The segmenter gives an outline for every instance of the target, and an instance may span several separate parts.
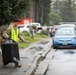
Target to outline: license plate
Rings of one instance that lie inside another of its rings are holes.
[[[64,40],[63,45],[67,45],[67,42],[65,41]]]

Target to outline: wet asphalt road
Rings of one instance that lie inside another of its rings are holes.
[[[19,50],[20,56],[20,64],[23,66],[20,68],[14,68],[14,64],[12,63],[11,63],[4,67],[2,63],[2,58],[0,53],[0,75],[76,75],[76,49],[53,49],[51,48],[52,40],[49,38],[50,39],[42,40],[39,42],[32,44],[27,48],[25,49],[21,49]],[[45,56],[43,55],[47,55],[42,59],[43,60],[39,62],[36,60],[34,59],[38,59],[38,61],[40,57]],[[34,73],[33,71],[33,74],[30,74],[31,70],[32,72],[35,67]],[[50,51],[46,54],[46,53],[50,48]]]
[[[46,62],[48,60],[49,61],[48,65],[49,65],[47,70],[45,74],[43,75],[76,75],[76,49],[56,49],[58,50],[52,49],[52,51],[48,53],[48,54],[45,59]]]
[[[30,75],[33,70],[35,67],[36,66],[37,66],[38,61],[42,56],[41,57],[42,53],[44,55],[46,51],[50,48],[51,48],[51,40],[49,37],[48,39],[44,39],[36,43],[31,44],[30,46],[25,49],[19,49],[20,57],[20,64],[23,66],[20,68],[16,68],[14,67],[14,63],[10,63],[5,66],[3,66],[2,60],[2,56],[0,52],[0,75]],[[0,51],[1,53],[1,48]],[[33,67],[32,65],[33,63]],[[37,61],[37,59],[38,59],[38,60]],[[32,73],[32,75],[33,75],[33,74]]]

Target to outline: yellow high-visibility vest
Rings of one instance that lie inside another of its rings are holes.
[[[12,26],[11,28],[11,39],[12,39],[17,42],[18,42],[18,35],[19,31],[17,27],[15,30]]]

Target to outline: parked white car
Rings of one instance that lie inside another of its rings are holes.
[[[27,24],[22,25],[24,26],[19,26],[20,32],[23,33],[21,32],[26,31],[30,34],[30,29],[28,29],[32,26],[37,26],[38,31],[37,32],[41,29],[42,29],[42,27],[40,23],[34,23],[36,22],[25,25]]]
[[[36,27],[41,29],[42,27],[40,23],[39,23],[34,22],[29,24],[32,26],[38,26]]]
[[[30,29],[29,31],[30,25],[25,25],[23,26],[19,26],[20,32],[22,33],[24,31],[28,31],[26,32],[30,33]]]
[[[42,29],[46,31],[48,27],[49,30],[50,28],[51,30],[52,26],[42,26]]]

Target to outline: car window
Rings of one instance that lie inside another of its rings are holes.
[[[63,24],[58,27],[59,28],[74,28],[76,26],[73,24]]]
[[[73,29],[61,29],[60,31],[59,29],[56,33],[56,35],[67,35],[65,36],[71,35],[75,35],[75,33]]]
[[[58,28],[72,28],[70,27],[74,28],[74,26],[62,26]]]

